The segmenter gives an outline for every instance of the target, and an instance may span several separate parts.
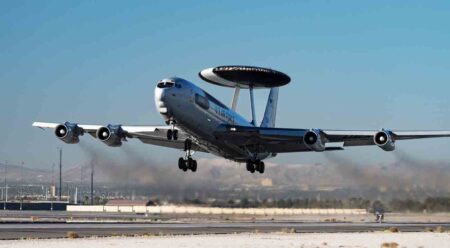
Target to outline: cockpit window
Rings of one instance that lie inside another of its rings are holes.
[[[159,82],[157,85],[158,88],[169,88],[174,86],[174,83],[172,82]]]

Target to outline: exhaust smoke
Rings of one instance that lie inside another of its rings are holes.
[[[133,191],[140,195],[178,201],[187,198],[237,198],[262,196],[278,198],[282,195],[295,198],[303,197],[306,191],[328,188],[345,189],[365,197],[370,192],[374,194],[386,194],[397,197],[426,197],[425,192],[431,191],[443,194],[450,192],[450,164],[446,162],[435,162],[419,160],[400,150],[394,152],[395,161],[391,163],[377,164],[367,164],[333,152],[327,152],[323,153],[328,163],[310,164],[284,164],[266,163],[267,170],[265,174],[259,175],[250,174],[245,171],[245,165],[222,159],[198,159],[199,167],[197,173],[185,173],[179,170],[173,157],[162,162],[158,162],[149,155],[138,151],[129,146],[118,147],[114,158],[101,149],[92,146],[81,141],[80,147],[88,156],[86,167],[94,165],[96,173],[96,182],[110,185],[118,191],[129,193]]]

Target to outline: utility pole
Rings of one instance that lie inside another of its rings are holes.
[[[50,210],[53,211],[53,187],[55,187],[54,178],[54,171],[55,163],[53,163],[52,166],[52,176],[51,174],[52,179],[51,190],[52,188],[51,192],[52,190],[50,198],[51,202]]]
[[[91,197],[90,204],[93,205],[94,205],[94,164],[92,161],[91,166],[91,193],[90,191]]]
[[[67,193],[67,203],[70,203],[70,188],[68,183],[66,183]]]
[[[58,200],[61,201],[62,187],[62,148],[58,148],[59,150],[59,185],[58,196]]]
[[[20,167],[21,171],[20,173],[21,175],[21,180],[20,184],[21,182],[20,191],[20,210],[22,210],[23,204],[23,188],[24,184],[23,175],[24,162],[22,160],[21,165],[21,169]]]
[[[76,206],[78,203],[78,187],[75,187],[75,191],[73,201]]]
[[[6,207],[8,199],[6,198],[8,198],[8,194],[7,179],[7,172],[8,160],[6,160],[5,163],[5,172],[4,179],[5,191],[4,206],[4,210],[6,210]]]
[[[83,197],[82,190],[84,185],[83,184],[83,165],[81,165],[80,168],[80,187],[79,185],[80,189],[80,204],[83,204]]]

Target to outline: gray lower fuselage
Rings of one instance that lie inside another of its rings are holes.
[[[178,127],[190,135],[195,143],[212,154],[236,161],[242,162],[248,159],[264,159],[268,157],[269,153],[250,154],[246,148],[237,146],[231,143],[222,141],[214,136],[214,132],[221,125],[253,126],[253,124],[231,109],[194,84],[186,80],[179,78],[168,78],[160,81],[155,88],[155,102],[157,110],[164,118],[167,123],[173,122]]]

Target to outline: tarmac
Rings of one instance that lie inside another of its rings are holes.
[[[48,238],[60,238],[67,237],[67,232],[76,232],[80,237],[103,236],[154,235],[187,235],[210,234],[229,234],[250,232],[267,233],[279,232],[298,233],[329,233],[362,232],[383,231],[395,226],[400,232],[421,232],[428,228],[434,229],[441,225],[445,230],[450,230],[450,223],[320,223],[286,222],[260,221],[256,222],[229,222],[209,223],[205,219],[205,223],[33,223],[14,223],[0,224],[0,239]]]
[[[394,226],[401,232],[421,232],[428,230],[435,229],[440,226],[446,230],[450,230],[450,214],[416,214],[390,213],[383,223],[376,223],[372,214],[362,215],[339,215],[333,216],[311,215],[298,215],[278,217],[274,216],[265,216],[261,217],[234,215],[221,216],[201,215],[151,215],[116,213],[77,213],[61,211],[0,211],[0,239],[6,240],[11,239],[46,238],[66,238],[68,232],[75,232],[81,237],[104,236],[167,235],[231,234],[240,233],[272,233],[276,232],[289,233],[339,233],[384,231]]]

